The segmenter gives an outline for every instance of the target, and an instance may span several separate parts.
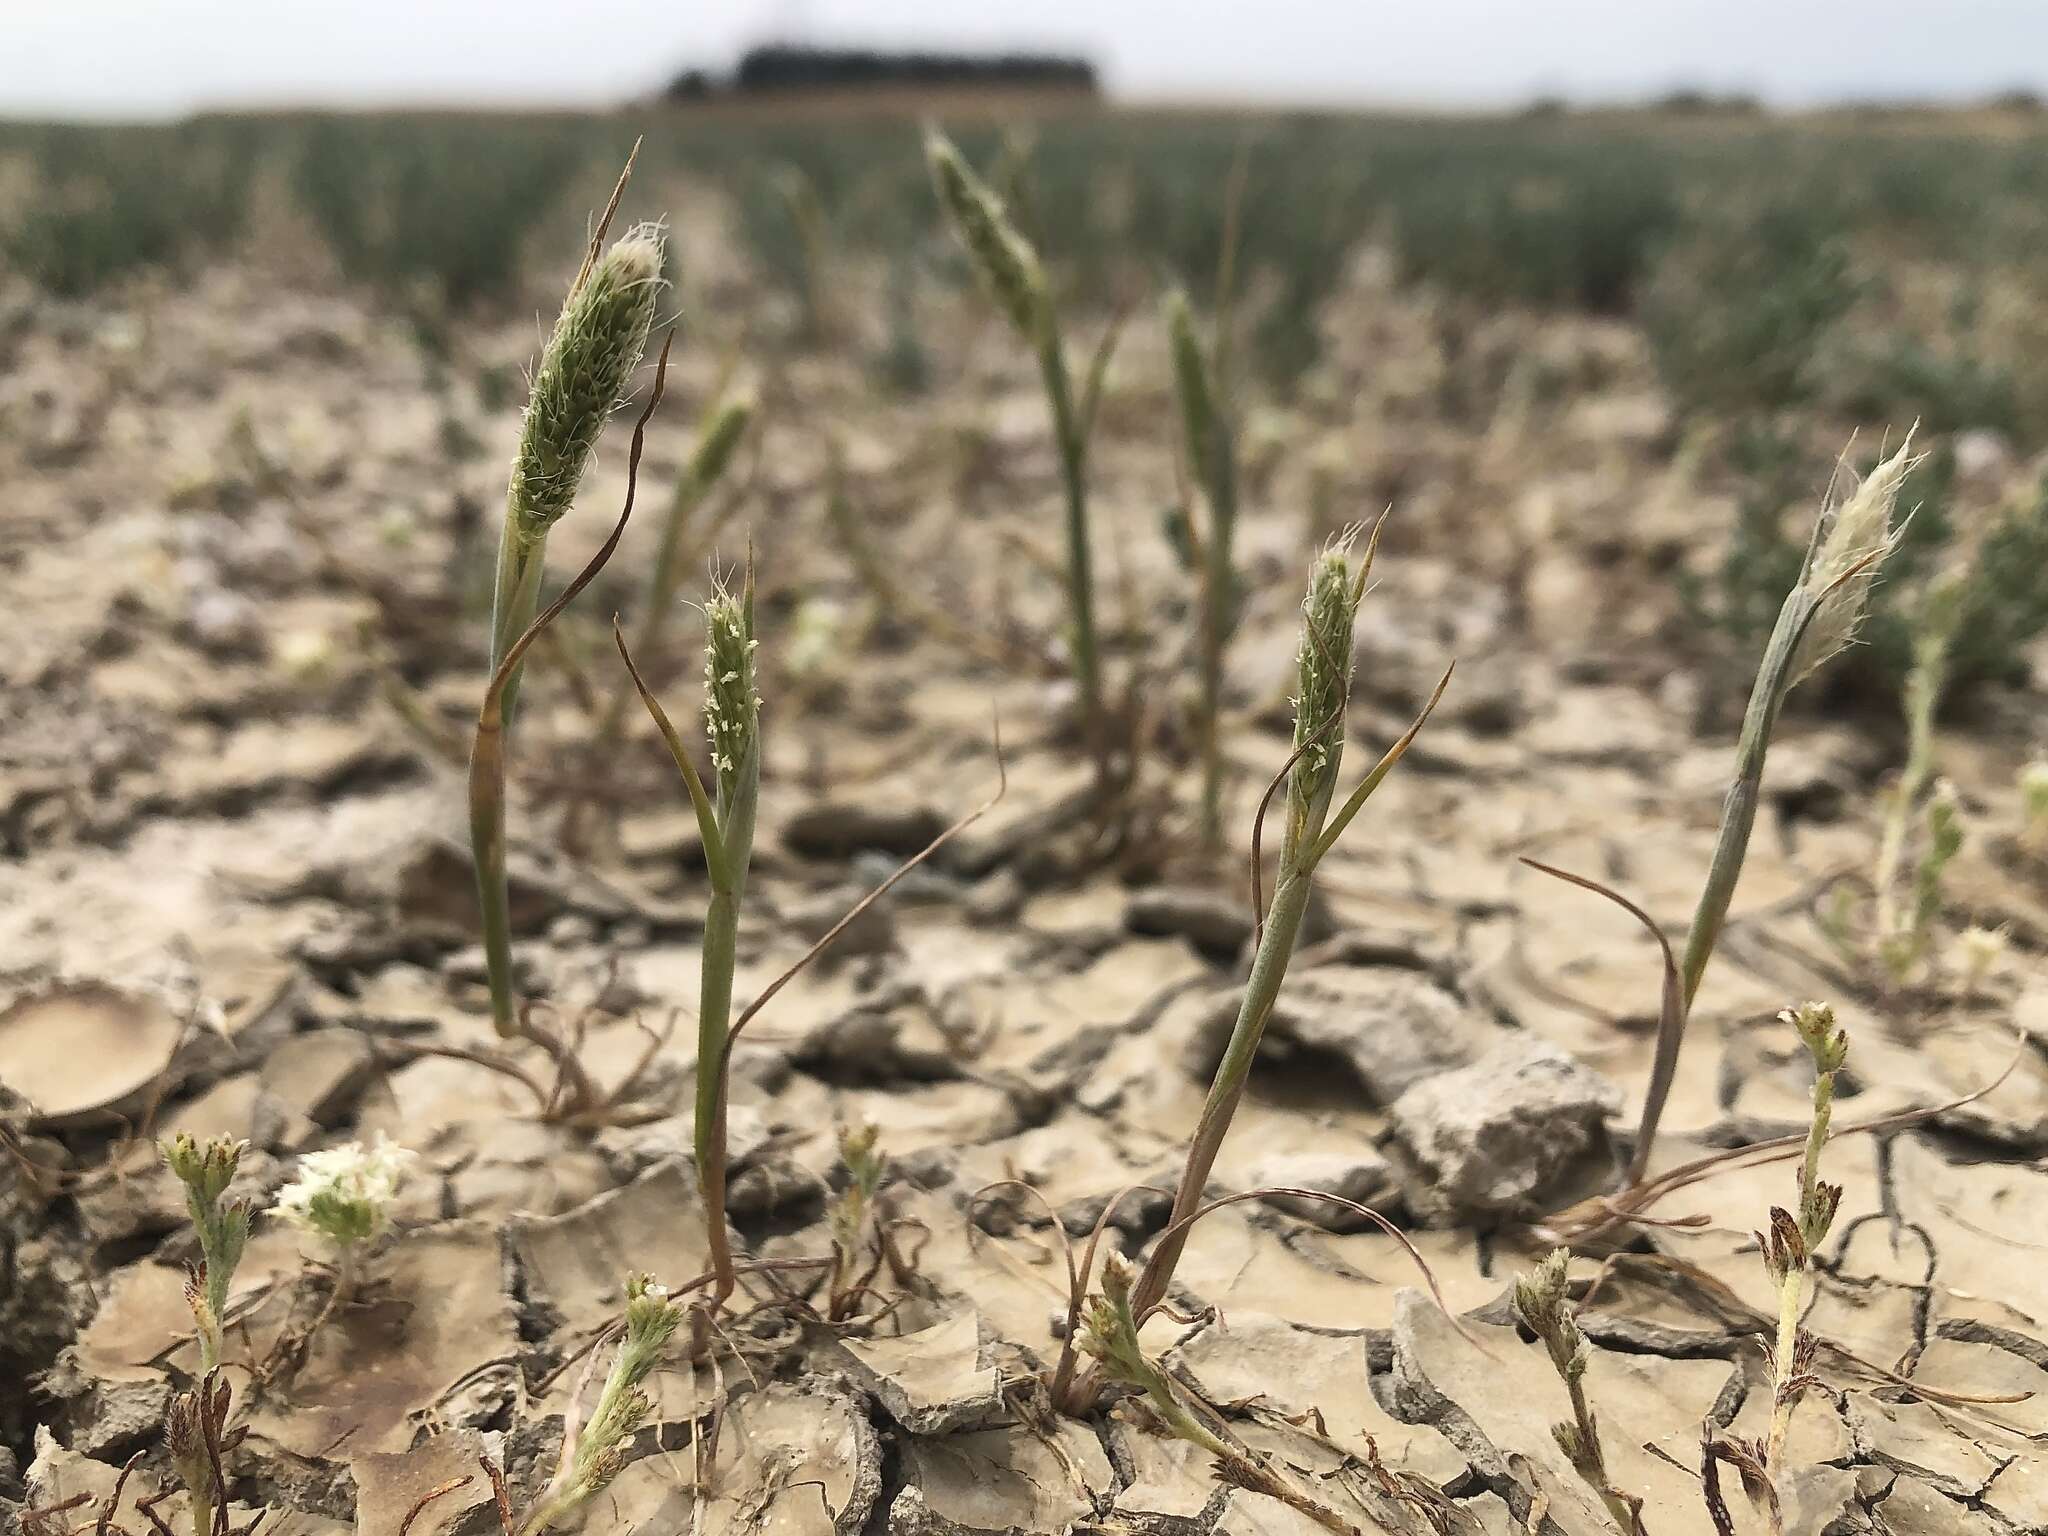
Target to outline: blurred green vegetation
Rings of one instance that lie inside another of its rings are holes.
[[[1814,401],[1859,415],[2048,436],[2041,347],[2025,345],[1983,293],[2048,300],[2036,253],[2048,228],[2048,129],[1990,132],[1938,118],[1842,116],[1791,123],[1752,113],[1605,114],[1549,111],[1486,119],[1082,112],[957,132],[962,149],[1001,180],[1074,304],[1105,305],[1149,292],[1164,277],[1210,292],[1225,239],[1225,189],[1238,156],[1247,156],[1238,258],[1255,362],[1282,387],[1317,361],[1326,303],[1368,236],[1389,241],[1400,276],[1472,307],[1512,304],[1639,318],[1681,409],[1714,411]],[[180,270],[243,239],[252,183],[271,170],[346,278],[414,313],[425,303],[452,312],[519,299],[530,231],[599,184],[643,128],[642,176],[686,174],[727,194],[757,273],[797,305],[799,341],[830,341],[817,308],[828,262],[851,255],[943,284],[965,276],[940,242],[913,123],[896,117],[807,118],[653,106],[630,116],[409,115],[216,117],[152,129],[0,124],[0,252],[53,293],[75,298],[141,269]],[[1900,270],[1938,273],[1952,291],[1934,308],[1894,280]]]
[[[2027,452],[2048,435],[2048,126],[2030,114],[1847,113],[1794,121],[1736,107],[1627,113],[1576,112],[1554,106],[1508,118],[1076,111],[956,126],[955,140],[1004,192],[1072,307],[1104,311],[1141,301],[1169,281],[1212,294],[1226,243],[1233,169],[1243,162],[1234,277],[1245,357],[1265,389],[1284,395],[1320,361],[1338,295],[1370,242],[1391,252],[1396,279],[1435,294],[1450,326],[1505,306],[1616,317],[1640,325],[1684,431],[1702,428],[1714,446],[1704,462],[1737,488],[1740,513],[1718,563],[1688,589],[1691,612],[1735,651],[1767,630],[1800,553],[1785,528],[1807,520],[1827,466],[1816,450],[1856,422],[1939,435],[1990,427]],[[0,124],[0,259],[53,295],[74,300],[143,271],[179,274],[276,233],[315,238],[344,280],[415,321],[430,344],[455,316],[542,303],[560,283],[529,236],[584,216],[641,134],[639,197],[657,186],[683,226],[726,215],[754,281],[783,298],[790,323],[754,344],[861,348],[874,378],[904,393],[931,387],[945,354],[918,331],[929,298],[970,281],[940,222],[911,119],[648,105],[616,116],[402,115],[209,117],[154,129]],[[1851,674],[1877,690],[1896,686],[1917,572],[1973,559],[1986,606],[1959,657],[1952,697],[2011,666],[2016,645],[2048,625],[2048,603],[2026,581],[2048,555],[2048,501],[2008,510],[1994,532],[1955,533],[1938,459],[1916,478],[1919,517]]]

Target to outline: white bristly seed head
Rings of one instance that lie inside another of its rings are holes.
[[[1853,642],[1865,616],[1871,590],[1882,564],[1898,541],[1900,530],[1892,521],[1901,486],[1918,459],[1911,454],[1911,434],[1894,455],[1875,466],[1846,500],[1824,511],[1825,528],[1803,581],[1804,590],[1820,604],[1800,641],[1790,672],[1794,684],[1808,676]]]

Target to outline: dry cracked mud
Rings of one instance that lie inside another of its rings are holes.
[[[1425,296],[1397,292],[1369,254],[1330,319],[1332,356],[1295,405],[1256,416],[1241,552],[1249,605],[1231,662],[1227,855],[1187,851],[1185,746],[1162,726],[1139,792],[1184,807],[1102,847],[1059,686],[1001,672],[876,606],[826,531],[824,422],[839,423],[860,508],[915,590],[1016,637],[1057,630],[1056,479],[1034,383],[999,327],[948,312],[952,377],[933,401],[893,402],[832,356],[749,361],[766,401],[761,449],[717,553],[758,562],[768,751],[737,992],[758,992],[864,889],[992,789],[991,715],[1002,725],[1009,794],[777,998],[735,1063],[732,1216],[739,1245],[761,1259],[825,1252],[840,1124],[880,1126],[892,1257],[855,1322],[829,1326],[752,1287],[713,1360],[656,1373],[654,1417],[585,1528],[645,1532],[1120,1532],[1216,1536],[1315,1529],[1276,1501],[1226,1486],[1133,1402],[1063,1420],[1033,1392],[1065,1318],[1058,1231],[1085,1235],[1114,1190],[1170,1180],[1246,970],[1245,846],[1259,790],[1288,754],[1286,695],[1315,468],[1348,514],[1399,501],[1360,627],[1351,762],[1381,750],[1456,656],[1446,705],[1336,855],[1214,1185],[1327,1189],[1380,1207],[1407,1229],[1464,1331],[1438,1312],[1396,1240],[1298,1196],[1229,1207],[1200,1227],[1147,1343],[1186,1389],[1364,1530],[1595,1533],[1606,1521],[1551,1439],[1562,1388],[1506,1304],[1510,1278],[1545,1250],[1527,1224],[1610,1180],[1651,1069],[1656,956],[1629,918],[1517,864],[1523,853],[1599,876],[1681,932],[1705,868],[1731,749],[1725,692],[1681,643],[1670,578],[1726,510],[1684,476],[1638,339],[1619,325],[1502,315],[1450,354]],[[520,1491],[546,1478],[586,1351],[616,1317],[628,1267],[682,1281],[705,1261],[688,1117],[704,871],[693,824],[649,733],[594,746],[586,705],[617,690],[604,622],[638,600],[664,497],[637,514],[621,556],[535,663],[514,770],[514,921],[525,993],[580,1029],[593,1078],[617,1084],[675,1014],[625,1125],[546,1125],[523,1085],[462,1055],[491,1046],[468,869],[460,752],[480,681],[484,581],[516,405],[485,408],[474,373],[526,361],[530,327],[466,335],[454,367],[349,299],[231,266],[100,309],[15,306],[0,351],[8,645],[0,653],[0,1125],[0,1498],[105,1498],[136,1451],[118,1520],[167,1475],[156,1434],[169,1385],[192,1372],[183,1204],[142,1133],[245,1136],[244,1187],[267,1198],[306,1149],[382,1133],[419,1154],[392,1236],[296,1373],[257,1375],[311,1279],[290,1232],[262,1220],[237,1278],[228,1372],[249,1433],[230,1466],[234,1499],[275,1533],[393,1535],[418,1498],[493,1457]],[[2013,1070],[1974,1104],[1827,1148],[1845,1196],[1812,1302],[1823,1384],[1794,1420],[1786,1528],[1847,1534],[2048,1530],[2048,973],[2048,867],[2017,850],[2015,780],[2045,695],[2002,697],[1940,740],[1968,830],[1943,922],[2006,926],[2011,949],[1979,984],[1885,989],[1826,944],[1817,906],[1831,880],[1870,863],[1892,740],[1883,723],[1798,711],[1785,722],[1727,940],[1700,995],[1656,1168],[1801,1128],[1805,1063],[1776,1010],[1829,997],[1853,1036],[1842,1123],[1940,1104]],[[1789,1163],[1731,1167],[1676,1192],[1577,1274],[1611,1467],[1657,1536],[1712,1531],[1699,1473],[1702,1425],[1757,1431],[1774,1301],[1751,1232],[1793,1194]],[[1161,344],[1137,327],[1113,377],[1095,469],[1112,663],[1168,726],[1193,620],[1155,515],[1172,479]],[[672,483],[721,349],[689,337],[649,441],[648,484]],[[592,552],[624,490],[620,431],[549,552],[560,580]],[[684,231],[685,310],[740,302],[746,285],[710,235]],[[681,720],[696,691],[689,614],[646,667]],[[420,1511],[412,1536],[491,1527],[479,1477]],[[1497,383],[1524,353],[1588,383],[1534,406]],[[1162,1198],[1120,1205],[1110,1234],[1135,1251],[1165,1222]],[[798,618],[831,641],[797,654]]]

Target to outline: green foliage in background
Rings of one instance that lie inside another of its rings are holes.
[[[142,271],[176,271],[198,258],[227,248],[241,235],[260,139],[249,125],[225,120],[199,120],[165,127],[0,125],[0,185],[6,185],[12,169],[20,181],[0,209],[0,258],[56,297],[77,298]]]
[[[336,117],[307,121],[291,151],[291,189],[348,278],[388,294],[402,307],[453,310],[512,297],[525,265],[525,237],[550,212],[573,176],[601,153],[574,120]]]

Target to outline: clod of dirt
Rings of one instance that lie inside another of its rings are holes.
[[[1417,1291],[1403,1290],[1392,1327],[1396,1377],[1412,1393],[1420,1382],[1463,1414],[1463,1434],[1478,1434],[1505,1468],[1513,1451],[1550,1499],[1551,1518],[1567,1531],[1611,1530],[1604,1513],[1549,1433],[1550,1424],[1571,1418],[1566,1393],[1540,1343],[1523,1343],[1514,1328],[1466,1322],[1494,1357],[1480,1353]],[[1690,1468],[1697,1465],[1700,1427],[1728,1381],[1730,1366],[1725,1361],[1625,1354],[1592,1348],[1585,1386],[1602,1426],[1607,1465],[1614,1486],[1643,1498],[1647,1528],[1680,1536],[1712,1536],[1713,1526]],[[1457,1442],[1451,1420],[1437,1426]],[[1473,1459],[1486,1472],[1484,1451]]]
[[[515,1356],[517,1330],[512,1299],[505,1293],[497,1227],[485,1222],[452,1222],[408,1232],[372,1262],[372,1270],[356,1301],[342,1308],[313,1339],[306,1362],[285,1392],[267,1394],[250,1409],[251,1435],[308,1458],[328,1455],[345,1440],[349,1453],[402,1450],[413,1442],[414,1426],[425,1418],[456,1426],[490,1423],[507,1411],[517,1391]]]
[[[1382,1210],[1399,1191],[1395,1172],[1386,1159],[1364,1147],[1347,1151],[1312,1151],[1270,1154],[1250,1164],[1247,1180],[1255,1187],[1295,1188],[1326,1193]],[[1336,1233],[1359,1232],[1375,1226],[1368,1218],[1335,1203],[1291,1194],[1268,1194],[1265,1203]]]
[[[59,1128],[89,1123],[125,1113],[136,1106],[168,1068],[187,1026],[162,996],[90,979],[59,981],[21,995],[0,1012],[0,1061],[6,1062],[6,1085],[32,1106],[32,1126]]]
[[[858,853],[874,851],[905,859],[917,853],[943,831],[946,822],[936,811],[925,805],[881,806],[863,803],[826,801],[809,806],[789,818],[782,839],[790,852],[802,858],[831,861],[845,860]]]
[[[421,1499],[447,1483],[466,1477],[469,1483],[433,1501],[411,1522],[411,1536],[438,1536],[453,1529],[467,1512],[490,1503],[492,1492],[478,1462],[485,1448],[483,1437],[470,1430],[432,1435],[409,1449],[395,1452],[364,1452],[351,1457],[350,1468],[357,1489],[356,1530],[366,1533],[396,1532]]]
[[[170,1396],[170,1382],[160,1374],[153,1379],[98,1381],[87,1379],[76,1367],[69,1352],[39,1383],[43,1392],[60,1406],[48,1421],[70,1450],[117,1465],[134,1451],[154,1443],[162,1433],[164,1415]]]
[[[890,1508],[887,1528],[892,1536],[968,1536],[972,1533],[1060,1531],[1092,1513],[1115,1484],[1115,1475],[1100,1440],[1084,1425],[1064,1418],[1035,1432],[1016,1426],[942,1437],[911,1437],[903,1447],[907,1483]]]
[[[1471,1062],[1497,1032],[1488,1020],[1426,974],[1396,966],[1317,966],[1290,975],[1269,1020],[1261,1047],[1262,1065],[1284,1069],[1289,1059],[1305,1050],[1332,1056],[1349,1068],[1374,1104],[1390,1104],[1415,1083]],[[1233,990],[1206,1013],[1189,1047],[1187,1065],[1194,1076],[1208,1077],[1222,1057],[1242,998]]]
[[[941,1028],[937,1013],[921,989],[911,984],[865,1000],[859,1006],[806,1032],[790,1052],[792,1062],[836,1082],[946,1081],[962,1077],[960,1043]]]
[[[260,1079],[270,1095],[290,1112],[324,1127],[333,1128],[350,1112],[373,1073],[375,1058],[369,1040],[358,1031],[343,1029],[321,1029],[288,1037],[272,1050],[261,1068]]]
[[[1204,955],[1225,963],[1236,958],[1251,935],[1253,923],[1242,892],[1231,893],[1211,888],[1184,886],[1156,886],[1133,892],[1124,904],[1123,923],[1126,930],[1142,937],[1182,937]]]
[[[662,1279],[676,1284],[695,1277],[708,1267],[702,1203],[693,1176],[680,1160],[659,1163],[625,1187],[602,1195],[556,1217],[514,1219],[509,1226],[509,1243],[523,1275],[529,1303],[545,1312],[550,1325],[584,1335],[614,1322],[623,1307],[623,1278],[638,1265],[659,1264]]]
[[[694,1156],[694,1120],[692,1115],[677,1115],[636,1125],[603,1128],[591,1140],[591,1146],[603,1160],[607,1171],[621,1184],[634,1180],[663,1162],[672,1161],[689,1166]],[[771,1140],[771,1128],[762,1113],[751,1105],[734,1103],[727,1110],[727,1140],[729,1167],[737,1171],[751,1164]]]
[[[894,1421],[913,1434],[936,1435],[986,1428],[1004,1413],[998,1371],[983,1363],[978,1314],[963,1308],[936,1326],[893,1339],[844,1339],[841,1346],[853,1362],[855,1379],[871,1392]]]
[[[897,928],[889,897],[863,909],[838,935],[819,963],[828,969],[851,959],[886,953],[897,946]],[[812,942],[822,938],[846,917],[879,881],[866,885],[853,882],[786,905],[780,914],[795,935]]]
[[[150,1529],[136,1508],[136,1502],[159,1492],[154,1480],[141,1470],[124,1484],[118,1509],[108,1510],[105,1503],[112,1495],[120,1474],[118,1466],[62,1446],[46,1428],[37,1428],[32,1459],[26,1475],[27,1507],[48,1510],[82,1493],[92,1502],[72,1516],[73,1523],[84,1523],[88,1530],[102,1510],[110,1516],[109,1531],[116,1527],[132,1532]],[[167,1520],[189,1527],[189,1518],[185,1518],[182,1494],[162,1508]]]
[[[0,1234],[4,1234],[7,1268],[0,1284],[0,1381],[24,1384],[50,1364],[92,1316],[97,1303],[87,1243],[75,1225],[50,1220],[47,1190],[35,1183],[28,1167],[14,1156],[0,1157]],[[27,1445],[30,1427],[37,1422],[37,1405],[26,1390],[0,1391],[0,1444]],[[0,1089],[0,1111],[11,1125],[22,1117],[20,1101]],[[40,1138],[33,1145],[42,1152]]]
[[[1407,1181],[1408,1202],[1413,1210],[1439,1226],[1524,1214],[1541,1193],[1552,1188],[1602,1139],[1604,1120],[1619,1107],[1619,1096],[1612,1084],[1548,1042],[1517,1036],[1502,1043],[1470,1066],[1417,1083],[1394,1103],[1390,1113],[1397,1151],[1413,1162],[1419,1176]]]
[[[1360,1455],[1370,1441],[1387,1461],[1442,1486],[1463,1479],[1468,1463],[1442,1436],[1427,1427],[1407,1424],[1391,1416],[1373,1394],[1367,1337],[1362,1333],[1338,1335],[1301,1328],[1268,1313],[1236,1309],[1192,1333],[1162,1355],[1162,1363],[1183,1379],[1193,1381],[1211,1403],[1227,1403],[1276,1419],[1316,1414],[1334,1442]]]
[[[697,1491],[692,1479],[690,1455],[648,1455],[628,1465],[593,1508],[586,1530],[665,1532],[689,1530],[703,1536],[852,1536],[866,1528],[882,1488],[884,1462],[877,1432],[853,1400],[818,1383],[777,1383],[735,1396],[724,1413],[701,1520],[692,1520]]]

